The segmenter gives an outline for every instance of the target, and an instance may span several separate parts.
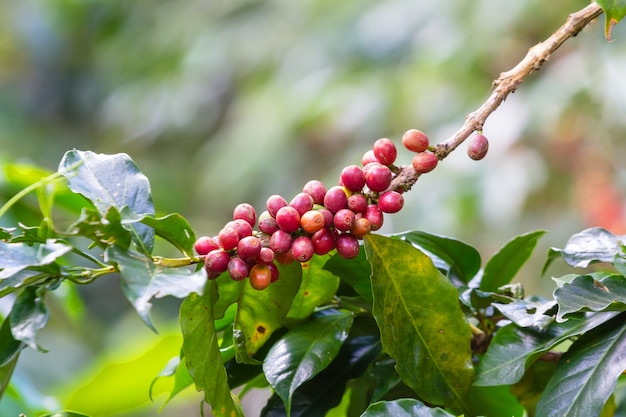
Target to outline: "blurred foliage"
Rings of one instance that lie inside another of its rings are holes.
[[[54,170],[64,152],[73,148],[109,153],[127,152],[150,179],[157,209],[162,213],[179,212],[189,219],[197,234],[216,234],[238,202],[247,201],[261,208],[269,194],[295,195],[309,178],[335,184],[342,166],[357,162],[378,137],[391,137],[396,143],[407,128],[422,129],[436,142],[446,139],[487,96],[492,80],[519,61],[530,47],[550,35],[570,14],[589,3],[584,0],[522,1],[504,5],[496,0],[384,1],[277,0],[112,2],[100,0],[25,1],[0,3],[0,164],[22,162]],[[485,132],[492,142],[489,156],[479,163],[470,161],[462,146],[432,174],[423,177],[408,195],[404,210],[388,219],[383,232],[418,229],[464,239],[485,252],[485,259],[510,236],[541,228],[548,231],[536,252],[539,266],[548,247],[562,245],[570,234],[587,226],[603,226],[618,234],[626,233],[624,186],[626,182],[626,78],[626,28],[619,24],[613,32],[614,43],[605,42],[601,19],[566,44],[486,121]],[[80,350],[71,369],[85,365],[106,345],[128,309],[117,283],[98,283],[83,291],[87,312],[82,320],[51,323],[72,348],[51,347],[43,362]],[[32,366],[27,369],[43,392],[67,374],[58,370],[67,358],[47,368]],[[546,291],[553,283],[538,281],[540,266],[529,270],[529,292]],[[17,191],[2,178],[0,173],[0,204]],[[177,305],[161,303],[165,320],[174,321]],[[410,162],[409,152],[400,150],[400,163]]]

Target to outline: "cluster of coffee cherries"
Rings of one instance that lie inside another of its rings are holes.
[[[391,189],[392,180],[400,170],[394,165],[397,155],[397,148],[389,138],[377,139],[372,148],[363,155],[361,166],[351,164],[341,171],[338,184],[327,189],[323,183],[317,180],[312,180],[305,184],[302,190],[289,201],[279,195],[272,195],[267,199],[264,211],[258,215],[253,206],[247,203],[238,204],[233,211],[233,220],[227,223],[215,237],[202,236],[195,242],[195,251],[205,259],[204,267],[209,279],[214,279],[226,271],[234,281],[249,278],[252,287],[261,291],[280,277],[276,263],[287,264],[295,261],[307,262],[316,254],[321,256],[333,250],[348,260],[358,255],[360,246],[359,241],[366,235],[381,228],[385,213],[395,213],[403,209],[404,199],[400,190]],[[415,153],[412,162],[413,168],[420,174],[431,171],[437,166],[438,158],[429,146],[429,138],[422,132],[412,128],[403,135],[402,142],[405,148]]]

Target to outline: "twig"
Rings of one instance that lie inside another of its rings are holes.
[[[467,116],[463,125],[452,137],[435,146],[435,153],[440,160],[445,158],[475,131],[481,131],[486,120],[502,103],[510,93],[514,92],[531,72],[538,70],[549,57],[568,39],[575,36],[586,26],[602,13],[602,8],[594,2],[577,12],[569,15],[565,23],[547,39],[530,48],[525,57],[514,67],[510,70],[502,73],[492,84],[491,95],[478,109]],[[394,178],[390,189],[409,190],[416,181],[419,175],[415,172],[411,165],[401,167],[399,174]]]

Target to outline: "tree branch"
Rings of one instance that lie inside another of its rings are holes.
[[[467,116],[463,125],[453,136],[434,147],[434,151],[440,160],[444,159],[475,131],[481,131],[486,119],[499,107],[509,94],[515,91],[529,74],[539,69],[550,56],[568,39],[575,36],[586,26],[596,18],[602,14],[602,8],[594,2],[579,11],[569,15],[565,23],[548,38],[529,49],[525,57],[514,67],[508,71],[501,73],[499,77],[493,81],[491,93],[487,100],[476,110]],[[391,184],[390,189],[401,189],[406,191],[411,188],[419,176],[410,165],[401,167],[400,171]]]

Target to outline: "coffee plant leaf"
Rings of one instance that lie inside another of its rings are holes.
[[[183,299],[192,293],[201,294],[206,282],[206,276],[203,270],[195,271],[185,268],[169,268],[156,265],[151,257],[139,252],[127,251],[112,245],[105,252],[105,261],[116,265],[122,278],[122,289],[126,297],[132,304],[141,318],[151,329],[155,330],[150,318],[151,302],[152,297],[161,298],[165,296],[172,296]]]
[[[550,417],[562,416],[573,417],[599,416],[609,398],[613,392],[620,376],[626,369],[626,313],[622,313],[593,330],[586,333],[576,340],[560,360],[556,372],[548,383],[537,405],[536,415]]]
[[[126,154],[99,154],[89,151],[72,150],[67,152],[61,160],[58,171],[67,179],[69,188],[74,192],[86,197],[103,215],[110,207],[114,207],[121,212],[125,209],[134,215],[155,215],[148,178],[139,169],[133,160]],[[147,254],[151,253],[154,243],[154,229],[141,223],[132,223],[127,226],[133,236],[133,241],[141,251]]]
[[[416,246],[430,257],[437,268],[444,271],[453,282],[466,284],[479,272],[481,265],[481,258],[477,250],[471,246],[459,240],[448,237],[432,234],[420,231],[411,231],[396,235]]]
[[[539,360],[534,362],[529,366],[521,380],[510,386],[503,385],[498,387],[502,387],[509,389],[509,395],[513,395],[517,400],[527,411],[527,415],[534,416],[537,404],[540,399],[545,387],[556,371],[557,365],[556,361],[543,361]]]
[[[183,338],[183,356],[188,370],[198,390],[204,392],[204,400],[211,405],[213,414],[220,417],[243,417],[244,415],[237,397],[231,393],[225,368],[220,353],[217,335],[215,331],[212,303],[217,297],[217,284],[213,281],[209,281],[203,295],[192,293],[183,301],[180,311],[180,321]]]
[[[2,398],[8,387],[20,354],[16,354],[8,361],[0,366],[0,398]]]
[[[18,357],[20,352],[27,344],[15,339],[11,331],[10,318],[6,317],[3,321],[0,327],[0,367],[3,367],[10,363]]]
[[[46,352],[46,350],[40,347],[35,340],[35,336],[39,330],[46,326],[49,316],[48,309],[44,303],[43,298],[39,293],[44,291],[39,291],[34,287],[27,287],[18,294],[8,318],[10,322],[11,332],[14,338],[28,345],[31,349]]]
[[[554,297],[558,304],[558,312],[556,317],[557,321],[563,321],[567,320],[567,316],[573,313],[583,311],[626,311],[626,279],[623,275],[615,274],[604,276],[596,274],[577,275],[571,282],[563,282],[554,292]]]
[[[516,397],[512,394],[509,386],[501,385],[503,386],[495,386],[483,387],[473,386],[470,392],[470,398],[472,406],[472,410],[475,415],[484,416],[497,416],[524,417],[524,407],[518,401]]]
[[[194,245],[196,238],[194,231],[188,221],[181,215],[177,213],[172,213],[162,217],[144,216],[141,220],[142,223],[154,229],[156,235],[162,238],[174,246],[184,254],[188,256],[193,256],[194,252]]]
[[[353,313],[335,310],[327,310],[315,315],[308,321],[290,331],[271,347],[263,364],[263,370],[268,381],[276,393],[284,401],[288,417],[290,414],[292,396],[296,389],[328,366],[336,356],[342,344],[348,336],[353,320]]]
[[[23,270],[27,268],[35,268],[52,264],[59,258],[65,255],[72,250],[72,247],[60,241],[53,239],[48,239],[45,243],[41,243],[29,245],[24,243],[9,243],[0,241],[0,286],[4,279],[11,277]]]
[[[623,19],[626,14],[626,0],[596,0],[596,2],[603,10],[605,14],[605,36],[607,40],[611,40],[611,34],[613,27]]]
[[[371,273],[371,267],[366,257],[362,245],[359,253],[354,259],[346,259],[336,253],[325,263],[324,268],[340,278],[341,281],[352,287],[366,302],[372,303],[373,299],[370,277]]]
[[[307,262],[302,264],[302,281],[298,292],[294,298],[290,309],[287,315],[287,320],[296,322],[309,317],[317,307],[331,300],[337,291],[339,284],[339,278],[323,268],[330,257],[328,254],[322,256],[315,256]]]
[[[498,288],[510,283],[516,274],[529,258],[539,239],[546,232],[540,230],[521,235],[514,238],[508,242],[489,260],[485,266],[482,278],[480,280],[479,288],[483,291],[491,291],[495,292]]]
[[[535,327],[542,329],[548,326],[554,319],[554,315],[556,312],[557,306],[555,300],[548,300],[538,297],[523,299],[516,299],[511,302],[503,304],[499,302],[493,302],[491,305],[497,309],[508,319],[520,327]]]
[[[576,316],[563,323],[553,322],[543,330],[530,327],[519,327],[514,324],[509,324],[498,330],[493,338],[487,351],[480,362],[476,370],[475,386],[485,386],[508,385],[518,382],[523,376],[527,368],[543,354],[565,340],[585,333],[601,325],[616,316],[617,312],[608,312]]]
[[[467,400],[474,373],[472,365],[470,344],[471,336],[469,326],[461,310],[457,288],[435,266],[425,254],[402,240],[378,235],[367,235],[365,239],[365,250],[372,267],[372,287],[374,296],[373,313],[378,325],[384,350],[397,361],[396,368],[404,383],[413,389],[424,401],[436,405],[446,404],[456,411],[465,411],[469,409]]]
[[[363,414],[361,414],[361,417],[385,417],[389,416],[400,417],[452,417],[456,416],[440,408],[431,408],[418,400],[412,399],[399,399],[392,401],[382,401],[371,404]]]

